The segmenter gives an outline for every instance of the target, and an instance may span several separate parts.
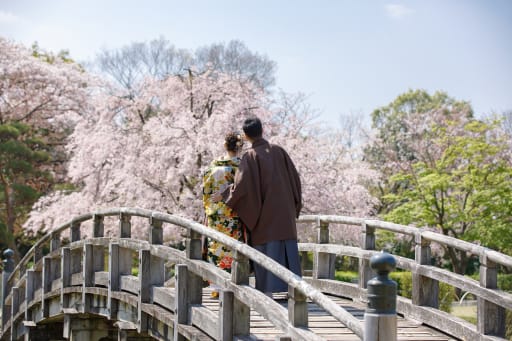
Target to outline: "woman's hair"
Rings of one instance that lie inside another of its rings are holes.
[[[259,118],[255,116],[246,119],[243,124],[243,130],[246,135],[251,138],[258,138],[262,136],[262,124]]]
[[[227,151],[237,152],[237,151],[241,150],[242,146],[243,146],[243,142],[241,134],[233,132],[229,133],[225,136],[225,142],[224,144]]]

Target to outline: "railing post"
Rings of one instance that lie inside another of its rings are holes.
[[[120,217],[120,227],[119,225],[120,231],[120,238],[131,238],[131,216],[127,214],[121,213],[119,219]]]
[[[53,233],[51,234],[50,247],[50,253],[60,248],[61,242],[60,237],[60,233]]]
[[[233,336],[242,336],[249,335],[250,327],[250,309],[246,304],[234,297],[233,300]],[[233,257],[231,279],[232,282],[238,285],[249,285],[249,275],[250,267],[248,258],[242,254],[235,250],[233,252]]]
[[[297,289],[289,285],[288,290],[288,312],[289,320],[294,327],[308,327],[308,304],[306,298],[306,296]]]
[[[71,236],[70,241],[72,242],[79,241],[81,238],[81,233],[80,228],[81,224],[77,222],[73,221],[72,220],[70,227],[70,232]]]
[[[397,284],[388,277],[389,273],[395,268],[396,262],[393,256],[388,253],[382,252],[371,257],[370,262],[371,267],[378,273],[376,277],[367,282],[368,304],[364,317],[364,341],[397,341],[397,325],[396,306]]]
[[[96,213],[93,217],[93,237],[95,238],[104,236],[104,217],[101,215],[97,215]]]
[[[425,306],[437,308],[439,307],[439,301],[438,297],[439,289],[439,282],[434,279],[418,274],[413,271],[412,276],[412,304],[420,306]],[[421,265],[431,265],[431,254],[430,241],[422,237],[421,230],[415,234],[415,262]]]
[[[16,286],[11,289],[11,298],[12,302],[11,307],[11,312],[10,316],[11,320],[11,340],[17,340],[18,335],[17,330],[18,332],[17,324],[15,320],[15,317],[19,311],[20,299],[20,291],[19,287]]]
[[[364,221],[361,225],[361,238],[360,242],[361,244],[361,249],[366,250],[375,250],[375,228],[373,227],[367,226]],[[368,282],[375,274],[369,264],[369,260],[360,257],[359,262],[359,288],[364,290],[367,286]]]
[[[165,276],[165,265],[163,259],[151,255],[151,251],[146,249],[141,249],[139,252],[139,266],[138,277],[140,285],[138,299],[138,318],[137,329],[139,333],[147,332],[149,320],[147,315],[142,309],[144,304],[151,303],[151,294],[153,286],[161,286],[164,284]]]
[[[61,291],[60,295],[61,295],[60,301],[62,310],[68,308],[69,308],[69,299],[68,295],[64,293],[64,289],[71,286],[71,279],[72,275],[71,268],[71,251],[69,247],[63,247],[61,250],[61,279],[62,277],[61,286]]]
[[[160,220],[154,219],[152,216],[150,219],[149,243],[156,245],[162,245],[163,243],[163,234],[162,221]]]
[[[200,276],[188,271],[188,294],[191,304],[202,304],[202,288],[203,280]],[[188,232],[188,237],[186,241],[186,254],[187,258],[192,259],[202,259],[202,254],[201,235],[193,230],[189,229]]]
[[[477,329],[481,334],[505,337],[505,308],[488,301],[481,297],[477,297]],[[486,251],[480,255],[480,286],[489,289],[497,289],[497,270],[496,263],[488,259]]]
[[[313,272],[313,279],[334,279],[335,275],[335,255],[323,252],[314,253]],[[317,224],[318,231],[317,232],[317,244],[329,244],[329,224],[326,222],[322,222],[318,219]]]
[[[107,308],[110,319],[117,319],[118,307],[118,300],[114,298],[113,292],[120,290],[120,284],[121,276],[131,274],[131,267],[132,263],[131,254],[131,250],[124,249],[117,243],[109,243],[109,282],[107,302]]]
[[[5,258],[2,262],[3,263],[2,282],[2,288],[1,297],[0,304],[1,302],[2,322],[2,329],[6,322],[10,318],[11,306],[6,306],[5,301],[11,289],[9,285],[8,280],[13,271],[14,271],[15,265],[13,258],[14,254],[14,251],[10,249],[7,249],[2,253]]]

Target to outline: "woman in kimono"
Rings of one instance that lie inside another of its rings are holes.
[[[237,214],[222,202],[213,202],[211,199],[212,194],[225,189],[234,182],[234,176],[240,162],[239,154],[243,145],[242,135],[235,133],[230,133],[226,135],[224,145],[226,151],[225,155],[217,159],[213,160],[203,175],[203,203],[207,220],[207,225],[212,228],[242,242],[245,242],[242,223]],[[231,272],[232,256],[232,252],[222,244],[212,239],[208,239],[207,246],[207,260],[227,272]],[[213,297],[218,297],[218,292],[214,286]]]

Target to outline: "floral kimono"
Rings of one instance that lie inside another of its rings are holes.
[[[234,181],[234,177],[240,161],[238,157],[228,159],[219,159],[213,161],[203,175],[203,203],[207,219],[207,225],[212,228],[244,243],[244,235],[241,221],[235,212],[234,212],[221,201],[215,203],[210,200],[212,194],[225,189]],[[208,239],[208,244],[207,257],[208,261],[229,272],[231,271],[232,256],[232,252],[222,244],[214,240]]]

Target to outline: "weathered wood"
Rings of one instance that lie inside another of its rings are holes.
[[[35,270],[31,269],[29,269],[26,273],[25,299],[26,300],[25,309],[25,321],[30,321],[32,320],[32,316],[31,311],[28,307],[28,306],[32,301],[34,299],[34,295],[36,288],[36,277],[37,275]]]
[[[61,286],[61,293],[60,302],[62,308],[68,308],[69,304],[67,295],[65,293],[64,288],[71,286],[71,249],[68,247],[63,247],[61,250],[61,279],[62,277]]]
[[[129,250],[124,249],[120,247],[118,243],[111,243],[109,246],[109,285],[107,305],[107,309],[109,312],[111,318],[115,318],[117,312],[118,306],[117,301],[113,298],[112,291],[120,291],[121,281],[121,275],[127,274],[131,273],[131,261],[130,254]]]
[[[11,321],[11,340],[17,340],[18,335],[17,334],[17,329],[15,325],[16,322],[14,317],[16,316],[19,310],[20,303],[20,299],[19,295],[20,291],[18,287],[14,286],[11,290],[11,315],[10,313]]]
[[[413,270],[412,277],[412,296],[413,304],[421,306],[426,306],[438,308],[439,306],[438,296],[439,290],[439,282],[436,280],[428,276],[424,276]],[[415,235],[415,262],[421,265],[431,265],[431,254],[430,241],[422,237],[421,232]]]
[[[188,324],[188,313],[189,309],[188,294],[188,282],[188,270],[186,265],[179,264],[175,266],[176,286],[176,290],[175,309],[174,309],[176,317],[174,327],[174,340],[183,341],[184,337],[178,333],[178,324]]]
[[[104,235],[104,217],[101,215],[94,214],[93,217],[93,236],[94,238],[103,237]]]
[[[289,286],[288,293],[288,316],[290,321],[293,326],[298,327],[308,327],[308,305],[306,300],[306,296],[297,289]]]
[[[191,305],[190,308],[190,325],[196,326],[207,334],[213,336],[214,339],[219,339],[219,331],[220,323],[219,325],[218,315],[209,309],[203,306],[197,305]]]
[[[360,245],[361,249],[366,250],[375,250],[375,228],[368,225],[365,223],[361,223],[361,236]],[[363,258],[359,258],[359,286],[361,289],[365,289],[368,281],[376,275],[371,268],[369,264],[369,259]]]
[[[318,279],[334,279],[335,273],[335,255],[333,254],[321,252],[316,252],[318,253],[314,253],[313,264],[313,278]],[[329,224],[325,222],[319,222],[317,228],[318,228],[317,235],[317,243],[322,244],[329,244]]]
[[[245,285],[249,284],[249,278],[250,266],[248,258],[241,253],[235,250],[233,254],[233,257],[231,273],[231,281],[236,284],[245,284]]]
[[[201,259],[202,257],[202,248],[201,235],[195,231],[193,230],[188,230],[187,234],[186,247],[186,252],[187,258],[192,259]]]
[[[52,269],[52,258],[46,255],[43,259],[42,285],[42,293],[43,297],[50,292],[53,280],[53,274],[51,273]],[[43,298],[42,303],[42,311],[43,317],[49,317],[49,302]]]
[[[124,213],[120,213],[119,218],[120,224],[119,229],[120,227],[120,238],[131,238],[131,215]]]
[[[50,248],[50,252],[52,252],[58,250],[61,244],[60,235],[60,233],[57,233],[55,232],[51,234]]]
[[[152,272],[151,265],[151,255],[149,250],[140,249],[139,254],[139,263],[138,280],[139,284],[138,297],[138,317],[137,330],[139,333],[147,331],[148,325],[148,318],[147,314],[142,311],[142,303],[149,303],[151,300]]]
[[[163,234],[162,221],[151,217],[150,218],[150,219],[149,240],[151,244],[155,244],[159,245],[163,244]]]
[[[488,301],[481,297],[477,297],[477,331],[486,335],[494,335],[502,337],[505,337],[505,309],[498,305]],[[483,253],[480,257],[480,286],[490,289],[497,289],[497,268],[496,263],[488,259],[486,253]]]
[[[94,259],[95,256],[94,251],[94,246],[89,243],[85,243],[83,247],[83,266],[82,279],[83,281],[82,286],[83,290],[82,295],[82,312],[91,312],[91,303],[92,297],[86,293],[86,288],[94,286],[94,274],[95,276]]]
[[[224,341],[233,340],[233,326],[235,318],[233,313],[234,305],[234,296],[232,291],[222,290],[219,297],[221,304],[219,311],[218,323],[219,325],[219,340]]]
[[[79,241],[81,238],[81,232],[80,228],[81,224],[78,222],[74,221],[72,221],[70,228],[70,241],[72,242]]]

